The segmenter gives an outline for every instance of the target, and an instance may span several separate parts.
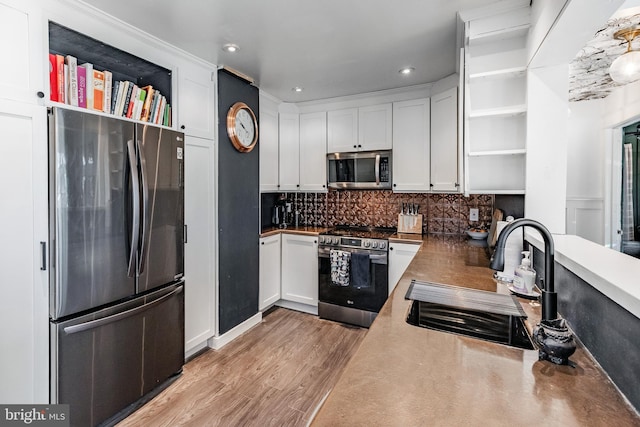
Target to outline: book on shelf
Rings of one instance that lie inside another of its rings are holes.
[[[69,95],[68,86],[67,82],[69,81],[69,69],[68,65],[65,63],[63,65],[63,94],[64,92],[63,98],[63,102],[67,104],[69,104]]]
[[[82,108],[87,108],[86,99],[86,70],[84,67],[78,66],[77,69],[78,86],[77,88],[78,106]]]
[[[50,100],[56,102],[58,101],[58,84],[57,86],[58,76],[56,55],[52,53],[49,53],[49,73],[50,95]]]
[[[154,91],[153,86],[149,85],[142,88],[146,91],[146,95],[140,116],[140,120],[144,121],[148,121],[149,114],[149,110],[151,105],[152,100]]]
[[[125,117],[126,117],[131,96],[135,85],[132,82],[128,81],[127,82],[126,94],[123,93],[124,97],[122,106],[122,110],[120,114],[120,116]]]
[[[93,72],[93,100],[92,109],[99,111],[103,111],[104,99],[104,91],[105,87],[104,82],[104,72],[94,69]]]
[[[67,55],[65,58],[65,62],[67,66],[68,70],[68,80],[66,80],[66,91],[68,95],[68,104],[72,106],[78,106],[78,84],[77,63],[77,59],[71,55]]]
[[[165,109],[163,123],[164,126],[171,126],[171,106],[167,103],[165,107]]]
[[[122,114],[124,102],[128,88],[129,82],[127,81],[121,81],[117,99],[116,108],[114,112],[114,115],[118,116],[122,116]]]
[[[159,124],[161,124],[163,119],[164,111],[166,104],[166,100],[165,96],[161,96],[160,101],[159,100],[156,116],[154,123]]]
[[[119,90],[120,90],[120,86],[121,82],[116,80],[113,84],[112,94],[111,96],[111,100],[110,111],[109,109],[110,114],[114,114],[115,112],[117,99]]]
[[[94,101],[94,90],[93,67],[93,63],[85,63],[78,66],[79,67],[83,67],[85,70],[86,79],[85,96],[86,104],[86,108],[93,109]]]
[[[139,92],[138,90],[138,95],[135,101],[134,108],[132,116],[137,120],[140,120],[143,105],[146,98],[146,91],[142,88],[140,88]]]
[[[160,90],[156,90],[154,93],[154,97],[153,97],[150,109],[150,113],[148,118],[148,122],[155,123],[155,120],[157,112],[158,104],[160,100],[161,96]]]
[[[56,55],[57,85],[57,101],[63,103],[65,102],[65,91],[64,68],[64,57],[61,55]]]
[[[112,72],[108,71],[109,70],[104,70],[104,95],[103,100],[102,111],[106,113],[110,113],[111,106],[112,86],[113,83]]]
[[[128,102],[127,107],[126,117],[128,118],[132,118],[134,105],[135,104],[135,100],[138,95],[138,91],[140,90],[137,85],[134,84],[131,93],[131,95]]]

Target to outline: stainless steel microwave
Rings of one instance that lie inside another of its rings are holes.
[[[391,174],[392,170],[391,161],[391,150],[384,151],[355,152],[339,153],[331,153],[327,155],[327,167],[328,187],[338,189],[391,189]]]

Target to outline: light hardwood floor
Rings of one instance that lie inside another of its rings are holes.
[[[218,351],[209,350],[186,364],[182,375],[169,387],[137,411],[121,422],[117,427],[140,426],[305,426],[318,405],[336,382],[343,369],[359,345],[367,330],[320,319],[314,316],[278,307],[265,316],[261,323]]]

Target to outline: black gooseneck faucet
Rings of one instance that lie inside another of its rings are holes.
[[[490,266],[493,270],[500,271],[504,269],[504,252],[507,239],[513,230],[520,227],[529,226],[539,231],[543,237],[545,248],[545,262],[544,269],[545,271],[544,284],[542,291],[542,320],[552,320],[557,318],[557,294],[554,290],[554,245],[552,235],[546,227],[537,221],[525,218],[521,218],[511,222],[503,229],[498,238]]]

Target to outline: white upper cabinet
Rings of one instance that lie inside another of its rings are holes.
[[[327,153],[358,151],[358,108],[350,108],[348,109],[335,110],[327,112]]]
[[[455,87],[431,97],[431,137],[430,141],[431,147],[431,158],[430,179],[432,191],[451,192],[457,192],[460,188],[460,175],[458,167],[458,151],[457,88]]]
[[[464,101],[465,193],[521,194],[525,192],[526,136],[526,89],[527,43],[530,15],[530,7],[521,7],[482,18],[472,20],[465,23],[466,43],[464,57],[464,73],[465,95]]]
[[[393,191],[426,192],[430,190],[430,104],[429,98],[411,100],[393,103],[393,179]]]
[[[279,166],[278,131],[278,115],[277,104],[266,98],[261,93],[260,100],[259,125],[259,138],[258,147],[260,151],[260,191],[267,192],[273,192],[278,191],[279,177]]]
[[[384,150],[388,150],[392,148],[392,103],[382,104],[358,108],[358,151]]]
[[[32,103],[42,103],[42,99],[48,96],[48,84],[44,84],[48,77],[48,70],[43,66],[46,55],[43,45],[43,24],[39,10],[29,2],[8,0],[3,0],[0,4],[0,43],[2,47],[2,55],[0,55],[0,98]]]
[[[299,132],[300,125],[299,120],[299,114],[295,113],[279,113],[279,191],[295,191],[300,189],[299,168],[300,163]]]
[[[300,179],[300,190],[305,191],[321,191],[326,190],[326,163],[327,141],[327,115],[324,111],[317,113],[312,113],[300,114],[299,118],[300,134],[300,144],[299,153],[300,165],[299,169]]]
[[[182,66],[178,69],[178,128],[186,135],[209,139],[214,139],[215,135],[216,118],[215,109],[215,86],[213,80],[213,71],[209,68],[194,63]]]

